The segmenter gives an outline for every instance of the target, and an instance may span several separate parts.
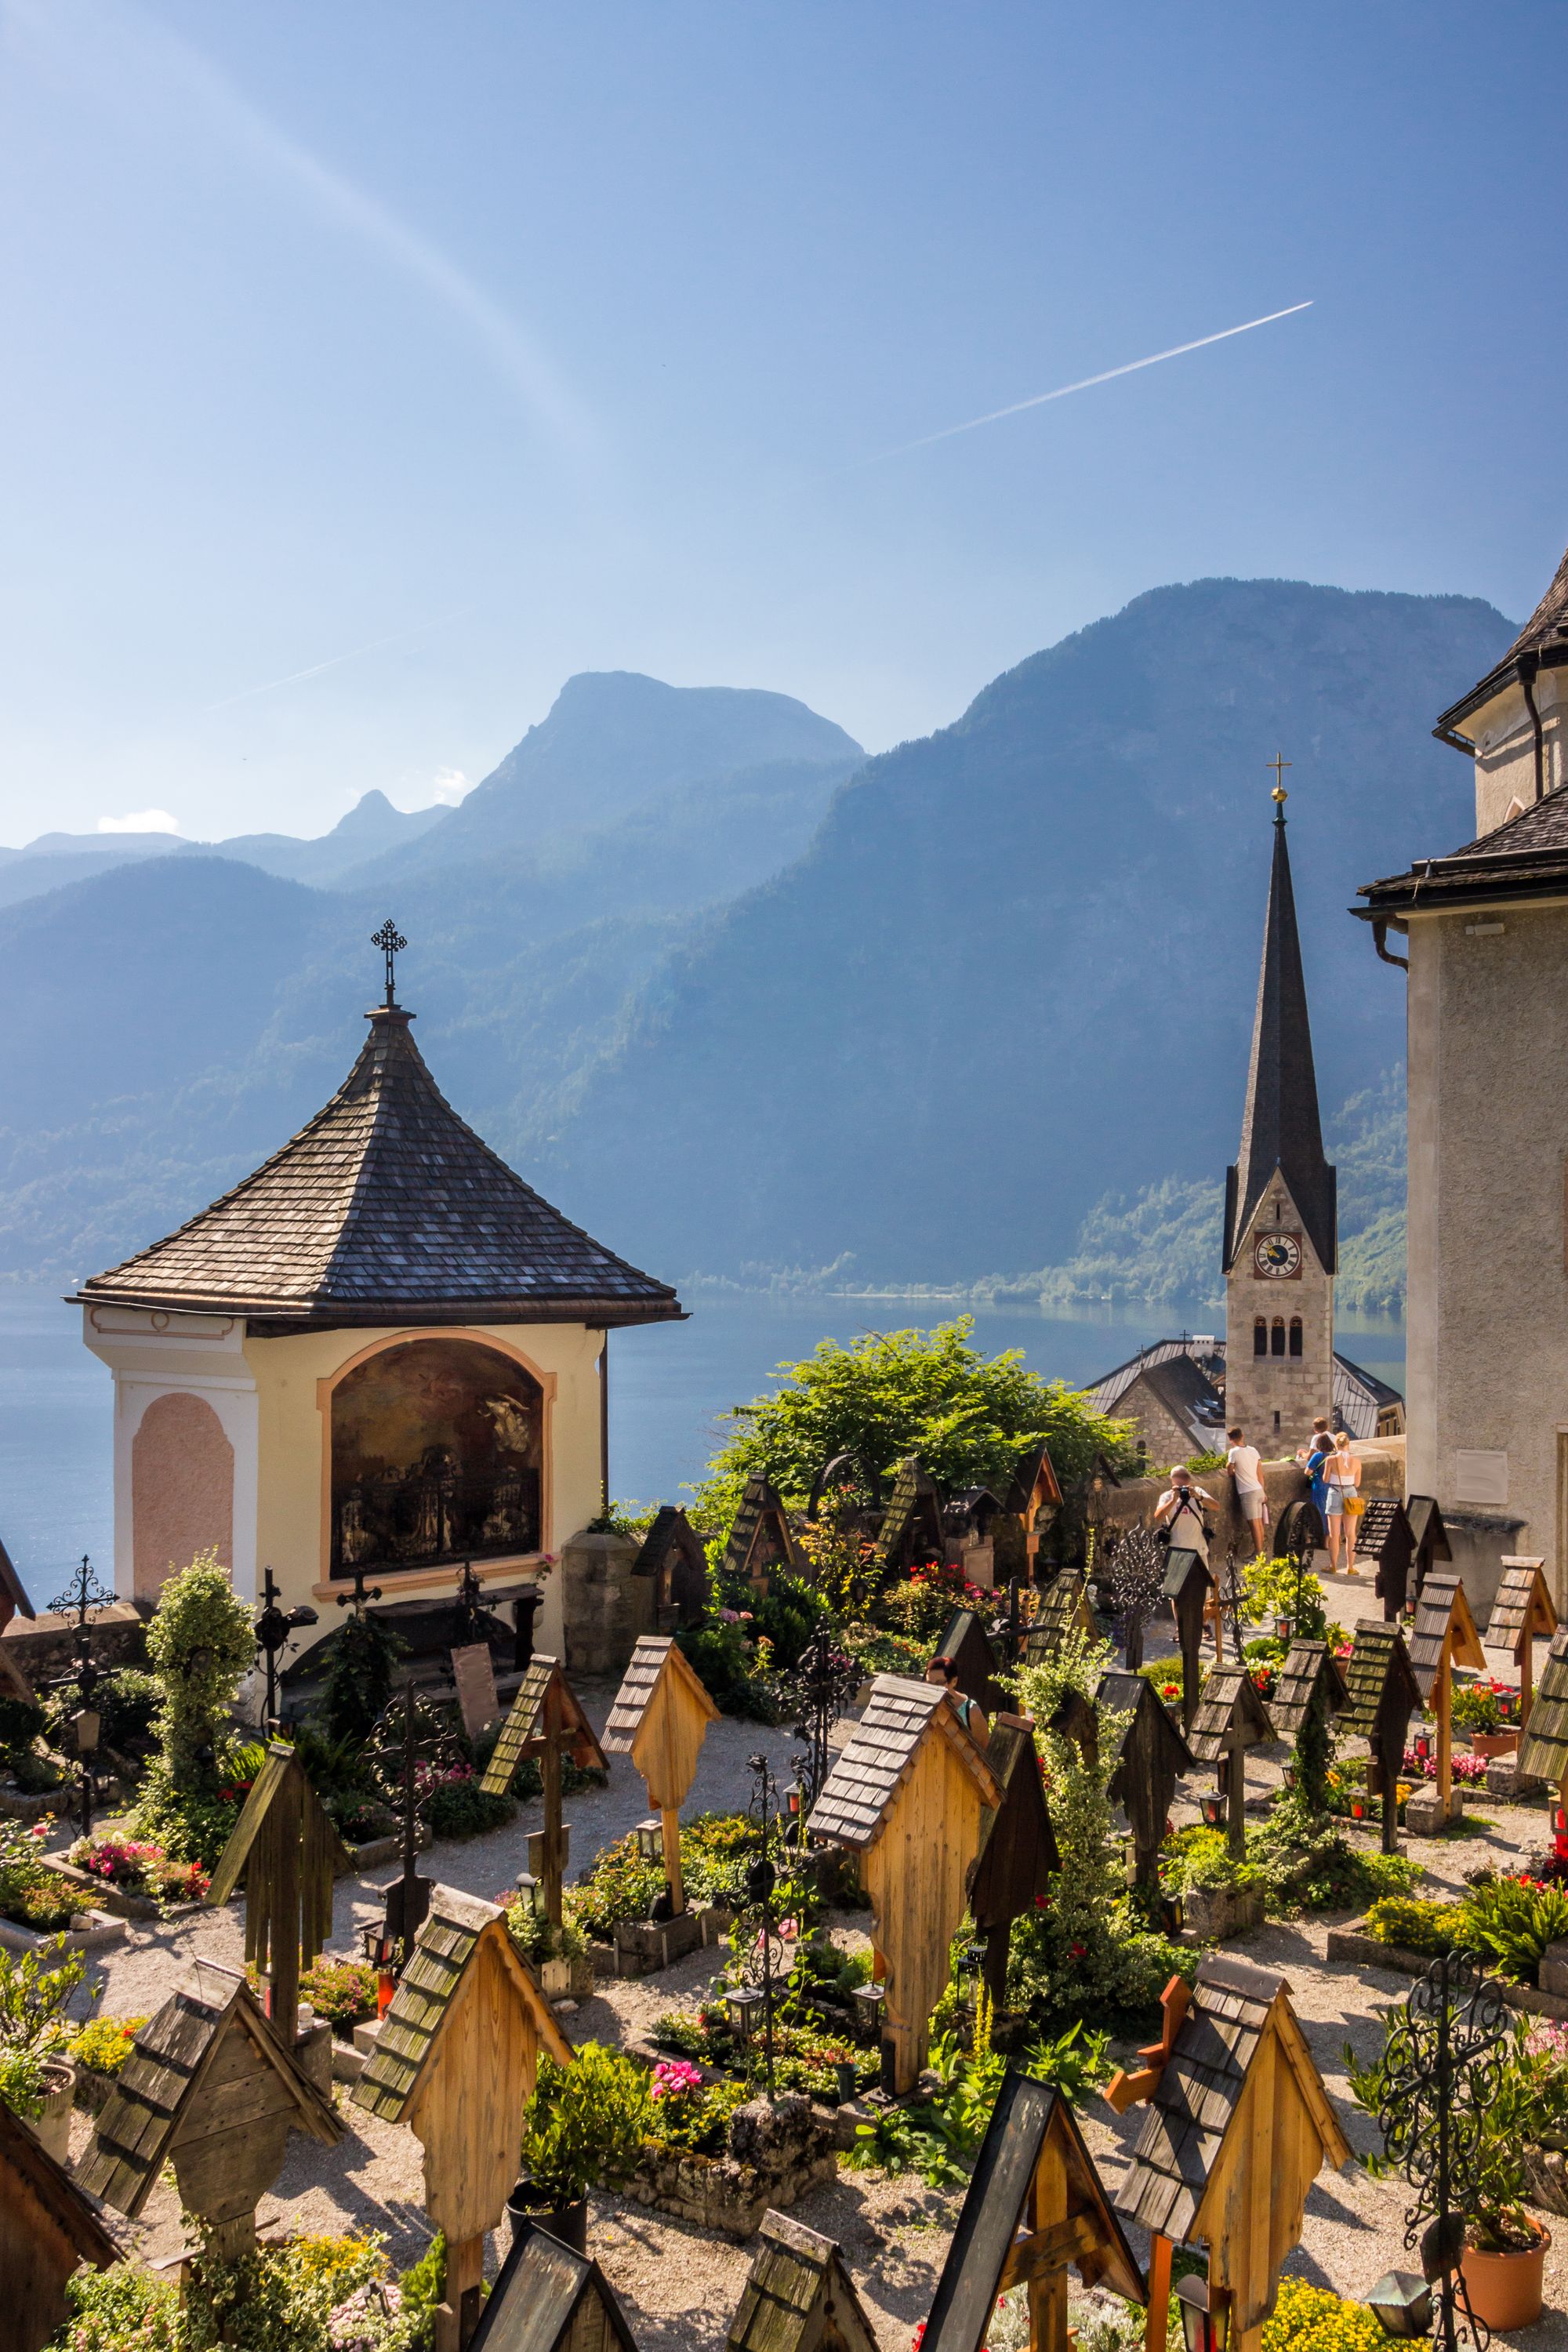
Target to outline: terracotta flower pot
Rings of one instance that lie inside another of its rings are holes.
[[[1516,1752],[1519,1745],[1519,1735],[1516,1729],[1493,1733],[1476,1732],[1471,1735],[1470,1744],[1472,1754],[1483,1759],[1500,1757]]]
[[[1459,2267],[1475,2316],[1494,2331],[1510,2334],[1537,2321],[1543,2308],[1543,2263],[1552,2238],[1543,2228],[1535,2247],[1517,2252],[1484,2252],[1467,2246]]]

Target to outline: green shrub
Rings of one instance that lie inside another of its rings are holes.
[[[332,1643],[320,1698],[321,1714],[329,1737],[334,1741],[362,1743],[367,1739],[384,1711],[391,1694],[395,1664],[408,1646],[382,1616],[367,1609],[363,1615],[349,1614]]]
[[[46,2094],[45,2058],[41,2052],[17,2044],[0,2042],[0,2102],[16,2115],[33,2122],[41,2115]]]
[[[214,1551],[209,1549],[164,1584],[145,1636],[148,1656],[160,1693],[153,1726],[158,1742],[132,1821],[135,1834],[153,1839],[177,1859],[198,1861],[210,1871],[238,1817],[239,1803],[224,1799],[229,1709],[256,1652],[250,1618]]]
[[[1261,2352],[1386,2352],[1389,2341],[1379,2320],[1366,2305],[1344,2299],[1329,2290],[1293,2277],[1280,2279],[1275,2309],[1262,2328]]]
[[[492,1795],[481,1790],[477,1776],[443,1780],[430,1790],[422,1806],[423,1817],[433,1838],[462,1839],[485,1834],[510,1822],[516,1810],[509,1796]]]
[[[1462,1906],[1455,1940],[1519,1981],[1533,1982],[1548,1944],[1568,1936],[1568,1894],[1559,1887],[1506,1876],[1490,1879],[1473,1887]]]
[[[1255,1863],[1235,1861],[1229,1852],[1226,1832],[1200,1826],[1186,1829],[1167,1839],[1160,1852],[1161,1882],[1170,1893],[1251,1887],[1261,1883],[1265,1874]]]
[[[27,1749],[44,1728],[46,1717],[43,1708],[30,1702],[0,1694],[0,1755],[9,1759],[17,1752]]]
[[[1421,1866],[1402,1855],[1385,1856],[1352,1842],[1338,1828],[1332,1814],[1314,1811],[1301,1789],[1277,1797],[1264,1821],[1247,1834],[1247,1859],[1263,1873],[1267,1906],[1273,1916],[1290,1916],[1298,1912],[1362,1908],[1382,1897],[1406,1895],[1422,1875]]]
[[[1502,1726],[1501,1711],[1497,1693],[1489,1683],[1455,1684],[1451,1702],[1451,1721],[1454,1728],[1475,1732],[1496,1733]]]
[[[434,2352],[437,2307],[444,2298],[446,2283],[446,2240],[438,2231],[422,2257],[399,2277],[405,2335],[399,2352]]]
[[[377,1970],[364,1960],[341,1956],[321,1956],[300,1976],[300,1993],[319,2016],[328,2019],[337,2032],[358,2021],[375,2014],[378,1990]]]
[[[770,1724],[780,1720],[781,1711],[777,1697],[767,1683],[767,1657],[760,1655],[745,1625],[718,1622],[678,1630],[676,1639],[683,1654],[722,1713]]]
[[[521,2169],[530,2177],[540,2200],[559,2206],[577,2200],[592,2186],[623,2178],[635,2168],[647,2127],[651,2103],[648,2078],[634,2062],[595,2042],[582,2045],[567,2067],[542,2055],[535,2090],[524,2109]]]
[[[87,1977],[87,1966],[79,1953],[63,1952],[58,1945],[50,1949],[16,1955],[0,1948],[0,2046],[21,2047],[47,2058],[63,2051],[77,2030],[64,2014],[68,2001]]]
[[[137,2261],[114,2263],[109,2270],[82,2270],[66,2283],[65,2294],[71,2315],[51,2342],[50,2352],[184,2352],[187,2342],[181,2326],[179,2287],[173,2277],[156,2276]]]
[[[567,1892],[567,1912],[584,1934],[596,1940],[609,1940],[616,1922],[647,1919],[666,1884],[661,1865],[641,1858],[635,1832],[628,1832],[599,1854],[587,1879]]]

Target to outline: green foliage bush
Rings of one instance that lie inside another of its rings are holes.
[[[1542,1885],[1510,1876],[1498,1876],[1473,1886],[1463,1904],[1459,1933],[1464,1946],[1518,1981],[1533,1982],[1548,1944],[1568,1936],[1568,1894],[1557,1885]]]
[[[72,2314],[53,2339],[48,2352],[185,2352],[189,2340],[181,2325],[179,2287],[172,2277],[156,2276],[138,2262],[127,2262],[103,2271],[89,2269],[79,2273],[66,2284],[66,2299]]]
[[[1358,1908],[1379,1898],[1404,1895],[1421,1877],[1421,1866],[1402,1855],[1385,1856],[1352,1841],[1339,1829],[1332,1815],[1315,1810],[1300,1788],[1276,1798],[1265,1820],[1247,1835],[1247,1859],[1262,1874],[1268,1911],[1275,1916],[1289,1916],[1299,1912]]]
[[[1161,1882],[1170,1893],[1256,1886],[1262,1882],[1263,1873],[1255,1863],[1235,1861],[1229,1853],[1226,1832],[1198,1825],[1180,1832],[1166,1840],[1160,1855]]]
[[[423,1817],[433,1839],[461,1839],[482,1835],[506,1824],[513,1818],[516,1808],[509,1796],[489,1794],[481,1789],[477,1776],[444,1780],[431,1790],[422,1804]]]
[[[647,2130],[651,2102],[647,2076],[634,2062],[595,2042],[581,2045],[568,2067],[542,2055],[535,2089],[524,2110],[521,2164],[542,2202],[562,2206],[582,2197],[590,2187],[626,2177],[635,2168]]]
[[[0,1757],[10,1762],[17,1753],[28,1748],[43,1729],[46,1718],[43,1707],[9,1696],[0,1696]]]
[[[186,2290],[132,2262],[77,2274],[67,2288],[72,2315],[53,2340],[48,2352],[330,2352],[352,2344],[374,2344],[380,2352],[412,2352],[434,2343],[434,2295],[426,2313],[417,2294],[405,2296],[405,2315],[396,2317],[397,2290],[381,2295],[389,2271],[382,2240],[374,2234],[363,2238],[300,2237],[226,2263],[208,2258],[193,2267]],[[353,2335],[332,2315],[356,2296]]]
[[[321,1719],[331,1740],[360,1744],[367,1739],[384,1711],[391,1694],[394,1666],[408,1646],[382,1616],[368,1609],[361,1615],[348,1614],[332,1643],[320,1700]]]
[[[19,2045],[0,2042],[0,2103],[26,2120],[34,2121],[41,2115],[46,2094],[45,2058],[40,2052]]]
[[[730,1414],[735,1432],[712,1457],[694,1509],[702,1525],[728,1531],[747,1475],[760,1470],[792,1507],[804,1507],[817,1472],[831,1457],[847,1452],[861,1464],[864,1478],[885,1477],[910,1454],[919,1454],[929,1472],[946,1489],[1005,1484],[1025,1446],[1045,1441],[1064,1483],[1089,1471],[1098,1454],[1131,1460],[1127,1425],[1095,1412],[1082,1394],[1026,1370],[1022,1350],[1008,1350],[987,1361],[970,1343],[974,1318],[965,1316],[931,1329],[863,1333],[847,1343],[824,1339],[811,1357],[778,1368],[785,1377],[778,1388]]]
[[[64,1951],[58,1945],[43,1950],[14,1954],[0,1948],[0,2045],[34,2051],[42,2058],[63,2053],[76,2030],[64,2015],[69,2000],[87,1977],[87,1966],[80,1954]]]
[[[771,1725],[780,1719],[779,1699],[768,1679],[769,1658],[760,1655],[748,1626],[718,1621],[677,1630],[678,1645],[722,1713]]]
[[[336,2032],[342,2032],[354,2022],[375,2014],[378,1984],[377,1972],[368,1962],[343,1956],[322,1956],[300,1974],[300,1995],[319,2016],[328,2019]]]
[[[134,1833],[153,1839],[177,1859],[198,1861],[210,1871],[238,1816],[239,1803],[224,1797],[229,1709],[255,1655],[250,1620],[216,1552],[209,1549],[165,1583],[146,1634],[147,1654],[161,1694],[153,1724],[159,1748],[152,1760],[134,1816]]]
[[[1372,1903],[1365,1916],[1366,1932],[1373,1940],[1427,1958],[1438,1957],[1456,1948],[1456,1929],[1463,1906],[1458,1903],[1387,1895]]]

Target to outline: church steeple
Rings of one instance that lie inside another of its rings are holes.
[[[1324,1157],[1310,1023],[1287,841],[1283,784],[1277,781],[1272,870],[1238,1161],[1227,1171],[1223,1268],[1229,1274],[1262,1199],[1277,1171],[1287,1188],[1323,1272],[1331,1276],[1336,1267],[1336,1174]],[[1288,762],[1277,761],[1277,777]]]

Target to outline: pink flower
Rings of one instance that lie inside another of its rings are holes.
[[[787,1941],[795,1938],[799,1934],[798,1921],[792,1916],[780,1921],[778,1932],[781,1938]]]
[[[701,2091],[702,2078],[699,2069],[687,2060],[662,2061],[655,2066],[650,2095],[657,2099],[684,2097]]]
[[[740,1613],[729,1608],[721,1608],[719,1615],[721,1622],[732,1624],[740,1622]]]

